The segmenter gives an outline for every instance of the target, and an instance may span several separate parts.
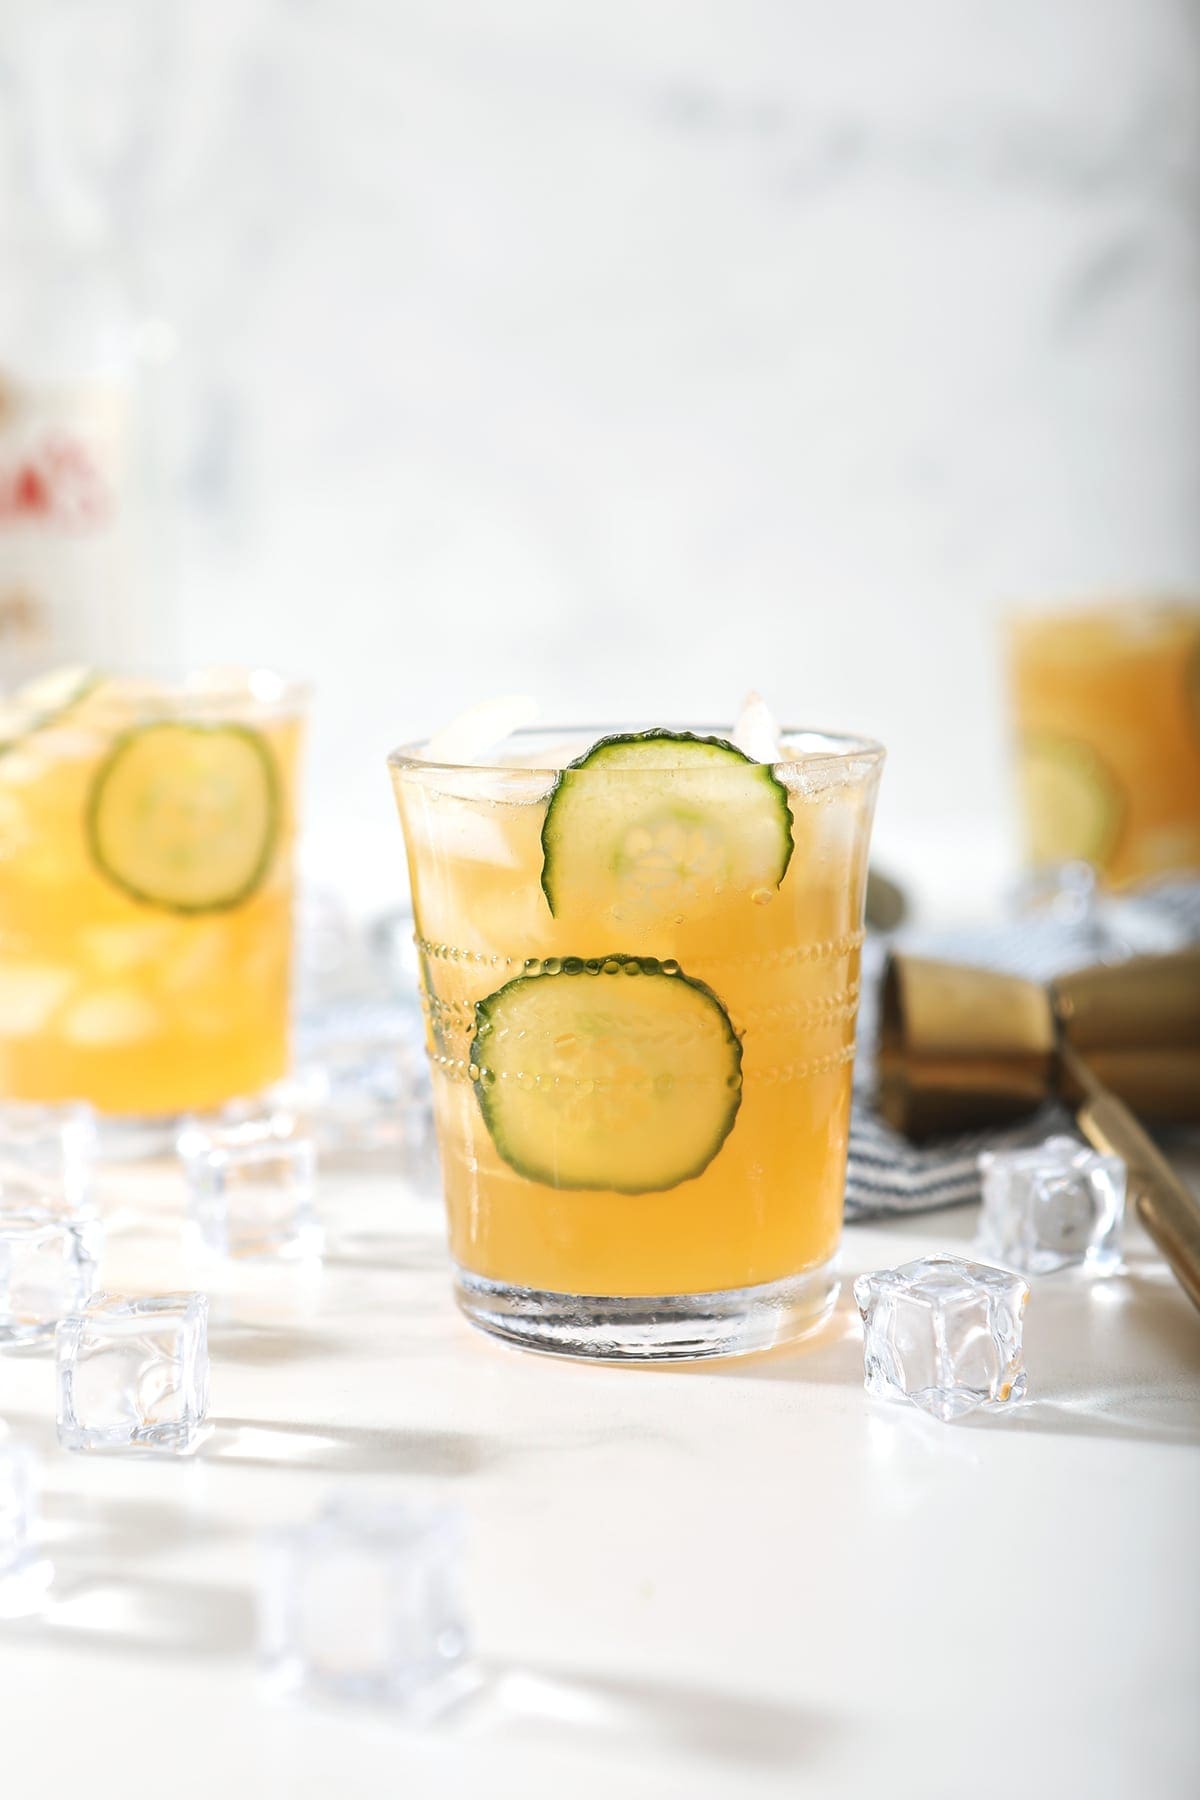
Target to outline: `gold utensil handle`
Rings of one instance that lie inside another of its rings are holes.
[[[1194,1305],[1200,1310],[1200,1202],[1170,1165],[1125,1103],[1091,1081],[1077,1115],[1080,1128],[1096,1149],[1120,1156],[1127,1166],[1127,1198]]]

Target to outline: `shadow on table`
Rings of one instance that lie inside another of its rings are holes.
[[[324,1360],[344,1350],[353,1353],[358,1347],[354,1340],[338,1337],[331,1333],[288,1324],[279,1325],[252,1321],[232,1320],[211,1325],[209,1334],[212,1353],[222,1361],[243,1366],[260,1366],[307,1360]]]
[[[514,1727],[525,1743],[533,1733],[550,1740],[560,1738],[577,1749],[582,1735],[597,1749],[662,1750],[756,1766],[795,1766],[812,1761],[825,1748],[832,1731],[830,1722],[815,1713],[711,1687],[636,1677],[542,1670],[522,1665],[481,1664],[478,1684],[456,1711],[457,1726],[473,1735],[501,1737]]]
[[[68,1568],[58,1574],[43,1613],[9,1627],[22,1641],[54,1650],[93,1649],[102,1652],[192,1658],[250,1654],[254,1640],[254,1601],[250,1591],[209,1581],[202,1585],[126,1572],[118,1576],[73,1572]]]
[[[827,1322],[809,1338],[740,1356],[662,1363],[651,1368],[674,1374],[861,1387],[863,1363],[860,1319],[848,1282],[844,1282],[838,1303]]]
[[[1029,1397],[1008,1412],[975,1413],[962,1422],[971,1430],[1008,1429],[1180,1445],[1200,1445],[1200,1320],[1158,1258],[1134,1253],[1118,1275],[1090,1280],[1078,1272],[1036,1279],[1025,1332],[1025,1353],[1030,1385]],[[1059,1370],[1052,1389],[1038,1380],[1038,1350],[1042,1336],[1057,1331]]]
[[[213,1421],[213,1431],[198,1453],[200,1458],[245,1466],[301,1468],[336,1474],[382,1474],[432,1476],[444,1479],[473,1475],[496,1460],[498,1454],[483,1439],[461,1432],[359,1426],[330,1423],[312,1424],[247,1419]]]
[[[356,1228],[344,1221],[330,1221],[325,1261],[327,1267],[376,1271],[424,1273],[434,1270],[444,1271],[449,1281],[451,1265],[446,1237],[439,1210],[436,1216],[436,1228],[423,1232],[401,1233]]]
[[[1004,1410],[974,1413],[946,1429],[1015,1430],[1172,1444],[1200,1444],[1200,1320],[1166,1268],[1152,1253],[1132,1250],[1119,1274],[1095,1278],[1076,1268],[1034,1278],[1025,1331],[1025,1361],[1029,1374],[1030,1398]],[[806,1386],[840,1387],[857,1396],[862,1407],[886,1407],[900,1417],[906,1409],[887,1401],[873,1400],[863,1392],[862,1334],[849,1275],[830,1321],[811,1339],[746,1356],[674,1366],[676,1372],[742,1380],[791,1382]],[[1053,1378],[1041,1375],[1052,1364]]]
[[[234,1531],[197,1505],[175,1504],[125,1495],[112,1499],[96,1495],[47,1493],[43,1496],[42,1509],[47,1551],[66,1571],[85,1571],[88,1564],[112,1558],[135,1558],[141,1561],[187,1548],[201,1541],[210,1542],[235,1536]]]
[[[53,1374],[51,1370],[51,1384],[47,1410],[43,1412],[27,1413],[17,1411],[6,1405],[0,1416],[14,1438],[18,1438],[43,1456],[57,1453],[58,1446],[57,1431],[54,1413],[53,1384]]]
[[[8,1625],[26,1643],[51,1648],[195,1656],[218,1655],[245,1649],[251,1641],[253,1609],[249,1593],[217,1583],[192,1584],[147,1571],[155,1556],[174,1554],[203,1540],[209,1542],[236,1535],[231,1528],[213,1520],[196,1506],[126,1496],[116,1499],[69,1493],[45,1495],[42,1506],[43,1543],[54,1570],[52,1584],[35,1612]]]
[[[634,1677],[541,1670],[531,1666],[490,1663],[470,1666],[450,1703],[429,1715],[430,1726],[457,1735],[501,1742],[512,1731],[526,1744],[531,1735],[578,1748],[583,1737],[596,1752],[662,1750],[759,1767],[792,1767],[810,1763],[828,1746],[832,1723],[812,1712],[712,1687]],[[255,1645],[255,1605],[251,1591],[223,1584],[199,1584],[125,1574],[119,1579],[86,1575],[60,1578],[42,1614],[5,1627],[29,1647],[190,1660],[229,1657],[249,1661]],[[329,1702],[328,1709],[350,1719],[360,1715],[353,1706]],[[373,1714],[380,1722],[413,1723],[384,1709]]]
[[[1152,1406],[1135,1399],[1130,1403],[1106,1388],[1098,1388],[1083,1390],[1063,1400],[1030,1399],[1019,1403],[1004,1414],[977,1412],[958,1422],[958,1429],[1026,1431],[1157,1443],[1167,1445],[1200,1445],[1200,1419],[1177,1421],[1171,1416],[1172,1401],[1163,1398]]]

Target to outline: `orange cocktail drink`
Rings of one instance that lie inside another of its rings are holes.
[[[1178,871],[1200,870],[1200,605],[1130,601],[1017,617],[1010,632],[1011,674],[1028,860],[1036,866],[1073,861],[1089,862],[1109,886],[1127,886]]]
[[[262,1088],[284,1074],[288,1056],[293,840],[302,697],[273,674],[214,674],[173,688],[70,671],[39,681],[0,704],[0,1100],[86,1100],[107,1114],[150,1117],[206,1107]]]
[[[446,1198],[460,1303],[477,1323],[535,1346],[610,1356],[703,1354],[748,1347],[811,1327],[833,1302],[832,1264],[840,1235],[869,834],[882,752],[870,742],[791,733],[773,764],[754,762],[715,731],[517,736],[513,767],[469,768],[429,762],[418,745],[391,759],[407,843]]]

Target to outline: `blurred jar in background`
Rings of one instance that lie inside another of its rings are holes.
[[[154,459],[147,393],[147,337],[130,313],[100,249],[64,241],[41,243],[17,263],[21,274],[0,305],[0,691],[68,660],[100,665],[162,662],[176,655],[172,588],[164,576],[161,538],[165,520],[154,491],[162,465]]]
[[[1026,858],[1034,868],[1076,861],[1088,862],[1109,887],[1128,887],[1174,872],[1200,871],[1200,603],[1130,599],[1016,617],[1010,625],[1010,674]]]
[[[154,164],[154,96],[165,80],[163,31],[150,31],[146,4],[83,10],[49,0],[23,12],[0,42],[0,82],[10,103],[0,117],[0,147],[8,191],[0,191],[0,580],[0,692],[56,665],[141,666],[175,661],[177,653],[171,546],[174,333],[149,305],[139,267],[144,166]]]

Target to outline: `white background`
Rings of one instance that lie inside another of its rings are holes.
[[[727,717],[751,684],[794,721],[869,730],[889,743],[880,839],[900,861],[934,838],[993,854],[1006,799],[998,624],[1007,602],[1082,592],[1195,585],[1200,578],[1198,22],[1195,0],[719,0],[166,0],[46,1],[77,35],[78,142],[120,174],[121,224],[154,307],[178,335],[181,630],[191,656],[266,659],[319,679],[310,797],[318,843],[384,889],[401,876],[381,757],[390,744],[497,690],[531,691],[563,718]],[[25,10],[0,0],[12,30]]]

